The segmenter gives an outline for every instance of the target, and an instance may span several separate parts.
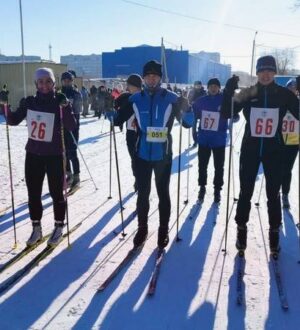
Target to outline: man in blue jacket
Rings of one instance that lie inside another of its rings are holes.
[[[211,153],[213,154],[215,172],[213,184],[214,184],[214,202],[219,204],[221,197],[220,192],[224,183],[223,179],[224,173],[225,150],[228,124],[226,119],[220,117],[220,110],[222,102],[222,95],[220,92],[220,81],[216,78],[212,78],[207,82],[208,95],[198,98],[194,103],[192,107],[195,115],[195,120],[200,120],[197,135],[197,141],[199,146],[198,151],[198,162],[199,172],[198,183],[200,187],[199,195],[198,196],[199,202],[203,202],[206,191],[207,177],[207,169]]]
[[[137,121],[137,133],[138,137],[136,151],[136,176],[138,192],[137,204],[138,222],[138,230],[134,240],[134,247],[141,246],[147,238],[148,230],[149,197],[151,189],[151,181],[152,173],[154,170],[156,187],[159,199],[159,217],[160,223],[158,237],[158,246],[161,250],[169,243],[168,228],[171,206],[169,189],[172,161],[172,140],[171,131],[175,118],[182,123],[184,127],[191,127],[193,124],[193,113],[189,111],[188,102],[179,102],[176,94],[161,87],[162,67],[160,63],[152,60],[146,63],[143,68],[144,88],[141,92],[136,93],[130,97],[127,111],[120,111],[114,119],[114,125],[117,125],[128,120],[134,113]]]

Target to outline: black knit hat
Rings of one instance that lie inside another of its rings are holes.
[[[143,77],[144,77],[148,74],[155,74],[161,77],[162,77],[162,65],[158,62],[154,60],[151,60],[144,65],[143,70]]]
[[[73,80],[73,76],[71,72],[67,71],[65,72],[63,72],[61,76],[61,80],[65,80],[65,79],[69,80]]]
[[[131,74],[127,79],[126,83],[135,87],[140,88],[142,87],[142,79],[140,75],[136,74]]]
[[[221,86],[220,81],[216,78],[212,78],[208,81],[207,86],[208,87],[211,85],[216,85],[220,88]]]
[[[274,57],[270,55],[266,55],[268,56],[264,56],[260,57],[257,61],[256,68],[256,73],[261,72],[259,71],[267,70],[272,71],[276,73],[277,73],[277,71],[276,62]]]

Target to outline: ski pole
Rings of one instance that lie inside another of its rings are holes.
[[[79,145],[76,140],[73,133],[70,130],[69,134],[70,133],[73,140],[76,145],[80,155],[81,155],[81,157],[85,165],[89,175],[94,185],[95,189],[95,190],[99,190],[98,189],[92,176],[87,164],[81,151],[79,147]]]
[[[300,199],[299,201],[300,197],[300,100],[298,96],[299,107],[298,118],[299,116],[298,123],[298,222],[296,226],[297,226],[298,230],[298,236],[299,254],[299,258],[300,256]],[[300,264],[300,258],[298,261],[298,264]]]
[[[121,217],[122,235],[124,238],[126,235],[126,233],[124,231],[124,227],[123,206],[121,191],[120,177],[119,168],[118,158],[117,149],[115,131],[114,124],[113,122],[111,123],[112,129],[114,143],[115,159],[116,164],[117,176],[118,187],[119,195],[119,200]]]
[[[67,161],[66,158],[66,151],[64,133],[63,114],[63,108],[60,104],[59,109],[60,107],[60,114],[61,134],[62,151],[63,169],[63,184],[64,196],[66,208],[66,216],[67,232],[67,236],[68,248],[72,247],[71,246],[70,243],[69,224],[69,216],[68,207],[67,188],[67,182],[66,177],[67,179],[66,166]]]
[[[261,181],[261,183],[259,193],[258,200],[255,204],[255,206],[259,207],[260,205],[260,200],[263,186],[264,180],[264,173]]]
[[[111,194],[112,182],[112,137],[113,127],[111,121],[110,123],[110,150],[109,167],[109,194],[108,199],[110,199],[112,198]]]
[[[8,113],[8,101],[7,99],[7,103],[4,104],[4,109],[6,120],[6,134],[7,138],[8,156],[9,167],[10,187],[11,192],[12,212],[13,217],[14,237],[14,248],[18,247],[17,246],[16,224],[15,212],[14,197],[13,182],[12,173],[12,169],[11,154],[10,141],[9,128],[7,119]]]
[[[189,163],[190,149],[189,151],[190,143],[191,143],[190,140],[190,129],[188,129],[188,140],[187,157],[188,161],[187,176],[187,196],[185,201],[184,202],[185,205],[187,205],[189,201],[189,174],[190,172]]]
[[[177,193],[177,209],[176,228],[176,241],[178,242],[182,240],[179,236],[179,212],[180,194],[180,187],[181,169],[181,156],[182,138],[182,118],[180,121],[180,125],[179,142],[179,147],[178,166],[178,174]]]
[[[236,202],[238,201],[238,198],[234,197],[236,196],[235,193],[235,179],[234,172],[235,174],[234,165],[234,155],[233,153],[232,159],[232,175],[233,191],[233,201]],[[234,152],[234,147],[231,148],[233,148],[233,152]]]
[[[229,162],[228,177],[227,196],[226,215],[225,237],[225,246],[223,250],[225,256],[227,252],[227,241],[228,233],[229,213],[229,209],[230,189],[231,174],[232,156],[232,139],[233,123],[234,103],[234,99],[232,96],[231,103],[231,115],[229,131],[230,136],[229,155]]]
[[[104,119],[105,115],[106,114],[102,113],[102,118],[103,116],[102,120],[101,131],[102,134],[103,130],[103,129],[105,118]]]

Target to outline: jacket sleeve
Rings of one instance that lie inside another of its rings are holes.
[[[72,110],[72,107],[69,105],[67,105],[67,106],[63,108],[63,122],[64,128],[70,131],[76,130],[75,129],[77,124],[76,119]]]
[[[16,111],[13,112],[10,107],[8,108],[7,119],[7,123],[12,126],[15,126],[19,124],[25,119],[27,114],[28,104],[30,100],[30,98],[34,98],[32,97],[28,97],[26,98],[22,98],[20,101],[19,106]]]
[[[189,128],[193,126],[194,122],[194,114],[192,110],[189,106],[188,101],[187,99],[182,97],[183,98],[178,98],[176,102],[174,103],[173,104],[173,110],[175,114],[175,116],[178,122],[182,122],[182,126],[186,128]]]
[[[286,95],[286,100],[287,104],[286,105],[287,109],[291,112],[294,117],[299,120],[299,115],[300,109],[299,104],[299,100],[295,94],[289,90],[287,89],[285,89]]]
[[[119,126],[123,124],[125,122],[134,114],[133,105],[128,99],[126,103],[125,101],[122,106],[118,109],[116,116],[114,118],[114,126]]]
[[[234,102],[233,107],[233,117],[235,117],[244,107],[244,102],[240,102],[234,101],[234,98],[232,94],[227,92],[226,89],[223,92],[223,98],[221,106],[221,112],[220,110],[221,116],[221,117],[227,119],[231,118],[231,105],[232,101]]]

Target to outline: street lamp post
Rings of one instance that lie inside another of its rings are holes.
[[[253,74],[253,70],[254,60],[255,50],[255,46],[256,38],[258,31],[256,31],[254,35],[253,43],[252,48],[251,64],[251,69],[250,73],[251,77],[251,82],[252,84]]]
[[[22,10],[22,0],[19,0],[20,18],[21,36],[21,40],[22,54],[22,58],[23,76],[23,85],[24,97],[28,96],[27,95],[26,86],[26,75],[25,62],[24,49],[24,45],[23,28]]]

